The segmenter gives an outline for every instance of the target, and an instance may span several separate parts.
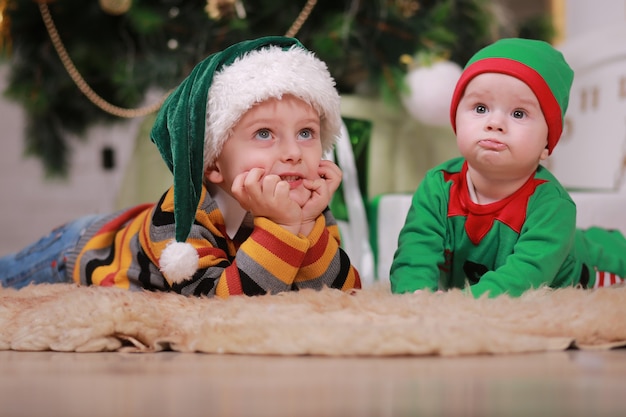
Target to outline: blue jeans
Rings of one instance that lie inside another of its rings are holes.
[[[36,284],[45,283],[72,283],[72,271],[67,271],[67,261],[66,254],[75,248],[80,238],[89,225],[100,219],[101,215],[92,215],[80,218],[57,228],[35,243],[25,248],[19,252],[0,257],[0,284],[4,287],[21,288],[32,283]]]

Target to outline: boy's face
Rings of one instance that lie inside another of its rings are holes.
[[[469,82],[457,109],[456,120],[457,144],[461,153],[465,157],[472,168],[485,174],[493,174],[504,178],[516,179],[530,176],[536,169],[540,161],[548,157],[547,143],[548,127],[536,96],[527,84],[512,76],[496,73],[485,73],[477,76]]]
[[[233,129],[232,135],[227,139],[213,167],[209,167],[205,173],[208,180],[218,185],[231,194],[231,188],[235,177],[254,168],[262,168],[264,177],[273,173],[290,184],[290,197],[302,206],[310,197],[310,191],[303,186],[303,179],[319,179],[318,168],[323,154],[320,133],[320,118],[317,112],[307,103],[291,95],[284,95],[281,100],[271,99],[258,104],[245,113]]]

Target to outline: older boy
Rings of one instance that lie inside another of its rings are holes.
[[[32,282],[74,282],[86,285],[116,286],[125,288],[173,291],[188,295],[226,296],[238,294],[255,295],[308,288],[320,289],[325,286],[346,290],[360,287],[359,275],[340,246],[338,227],[328,208],[332,194],[341,183],[341,172],[334,163],[322,159],[323,152],[331,150],[341,125],[339,97],[326,66],[294,38],[268,37],[236,44],[203,60],[168,98],[157,116],[151,137],[174,176],[174,184],[156,204],[143,205],[112,215],[86,218],[62,227],[41,241],[19,253],[0,259],[0,279],[4,285],[20,287]]]

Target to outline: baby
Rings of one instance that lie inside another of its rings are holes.
[[[390,272],[392,291],[396,293],[464,288],[474,296],[507,294],[517,296],[532,288],[573,286],[596,287],[622,281],[626,273],[626,241],[620,232],[593,228],[585,231],[576,229],[576,207],[568,193],[548,170],[540,164],[554,149],[560,138],[574,74],[560,52],[543,41],[513,38],[499,40],[476,53],[467,64],[458,82],[452,99],[450,114],[461,157],[446,162],[428,172],[415,194],[404,226],[399,235],[399,243]]]

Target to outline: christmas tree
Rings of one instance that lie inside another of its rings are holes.
[[[474,52],[499,36],[499,29],[488,0],[411,0],[347,1],[325,0],[295,2],[290,0],[78,0],[0,0],[0,49],[3,58],[10,67],[9,84],[5,96],[21,104],[25,108],[27,119],[25,136],[27,153],[41,158],[48,176],[64,176],[68,171],[69,152],[68,133],[83,138],[87,128],[96,123],[111,123],[125,118],[141,116],[157,110],[160,103],[140,107],[149,88],[157,88],[166,92],[180,82],[198,62],[208,55],[240,40],[267,35],[284,35],[295,36],[327,63],[341,93],[382,96],[391,103],[400,97],[407,69],[405,57],[428,53],[463,65]],[[546,37],[544,25],[525,36],[540,38]]]

